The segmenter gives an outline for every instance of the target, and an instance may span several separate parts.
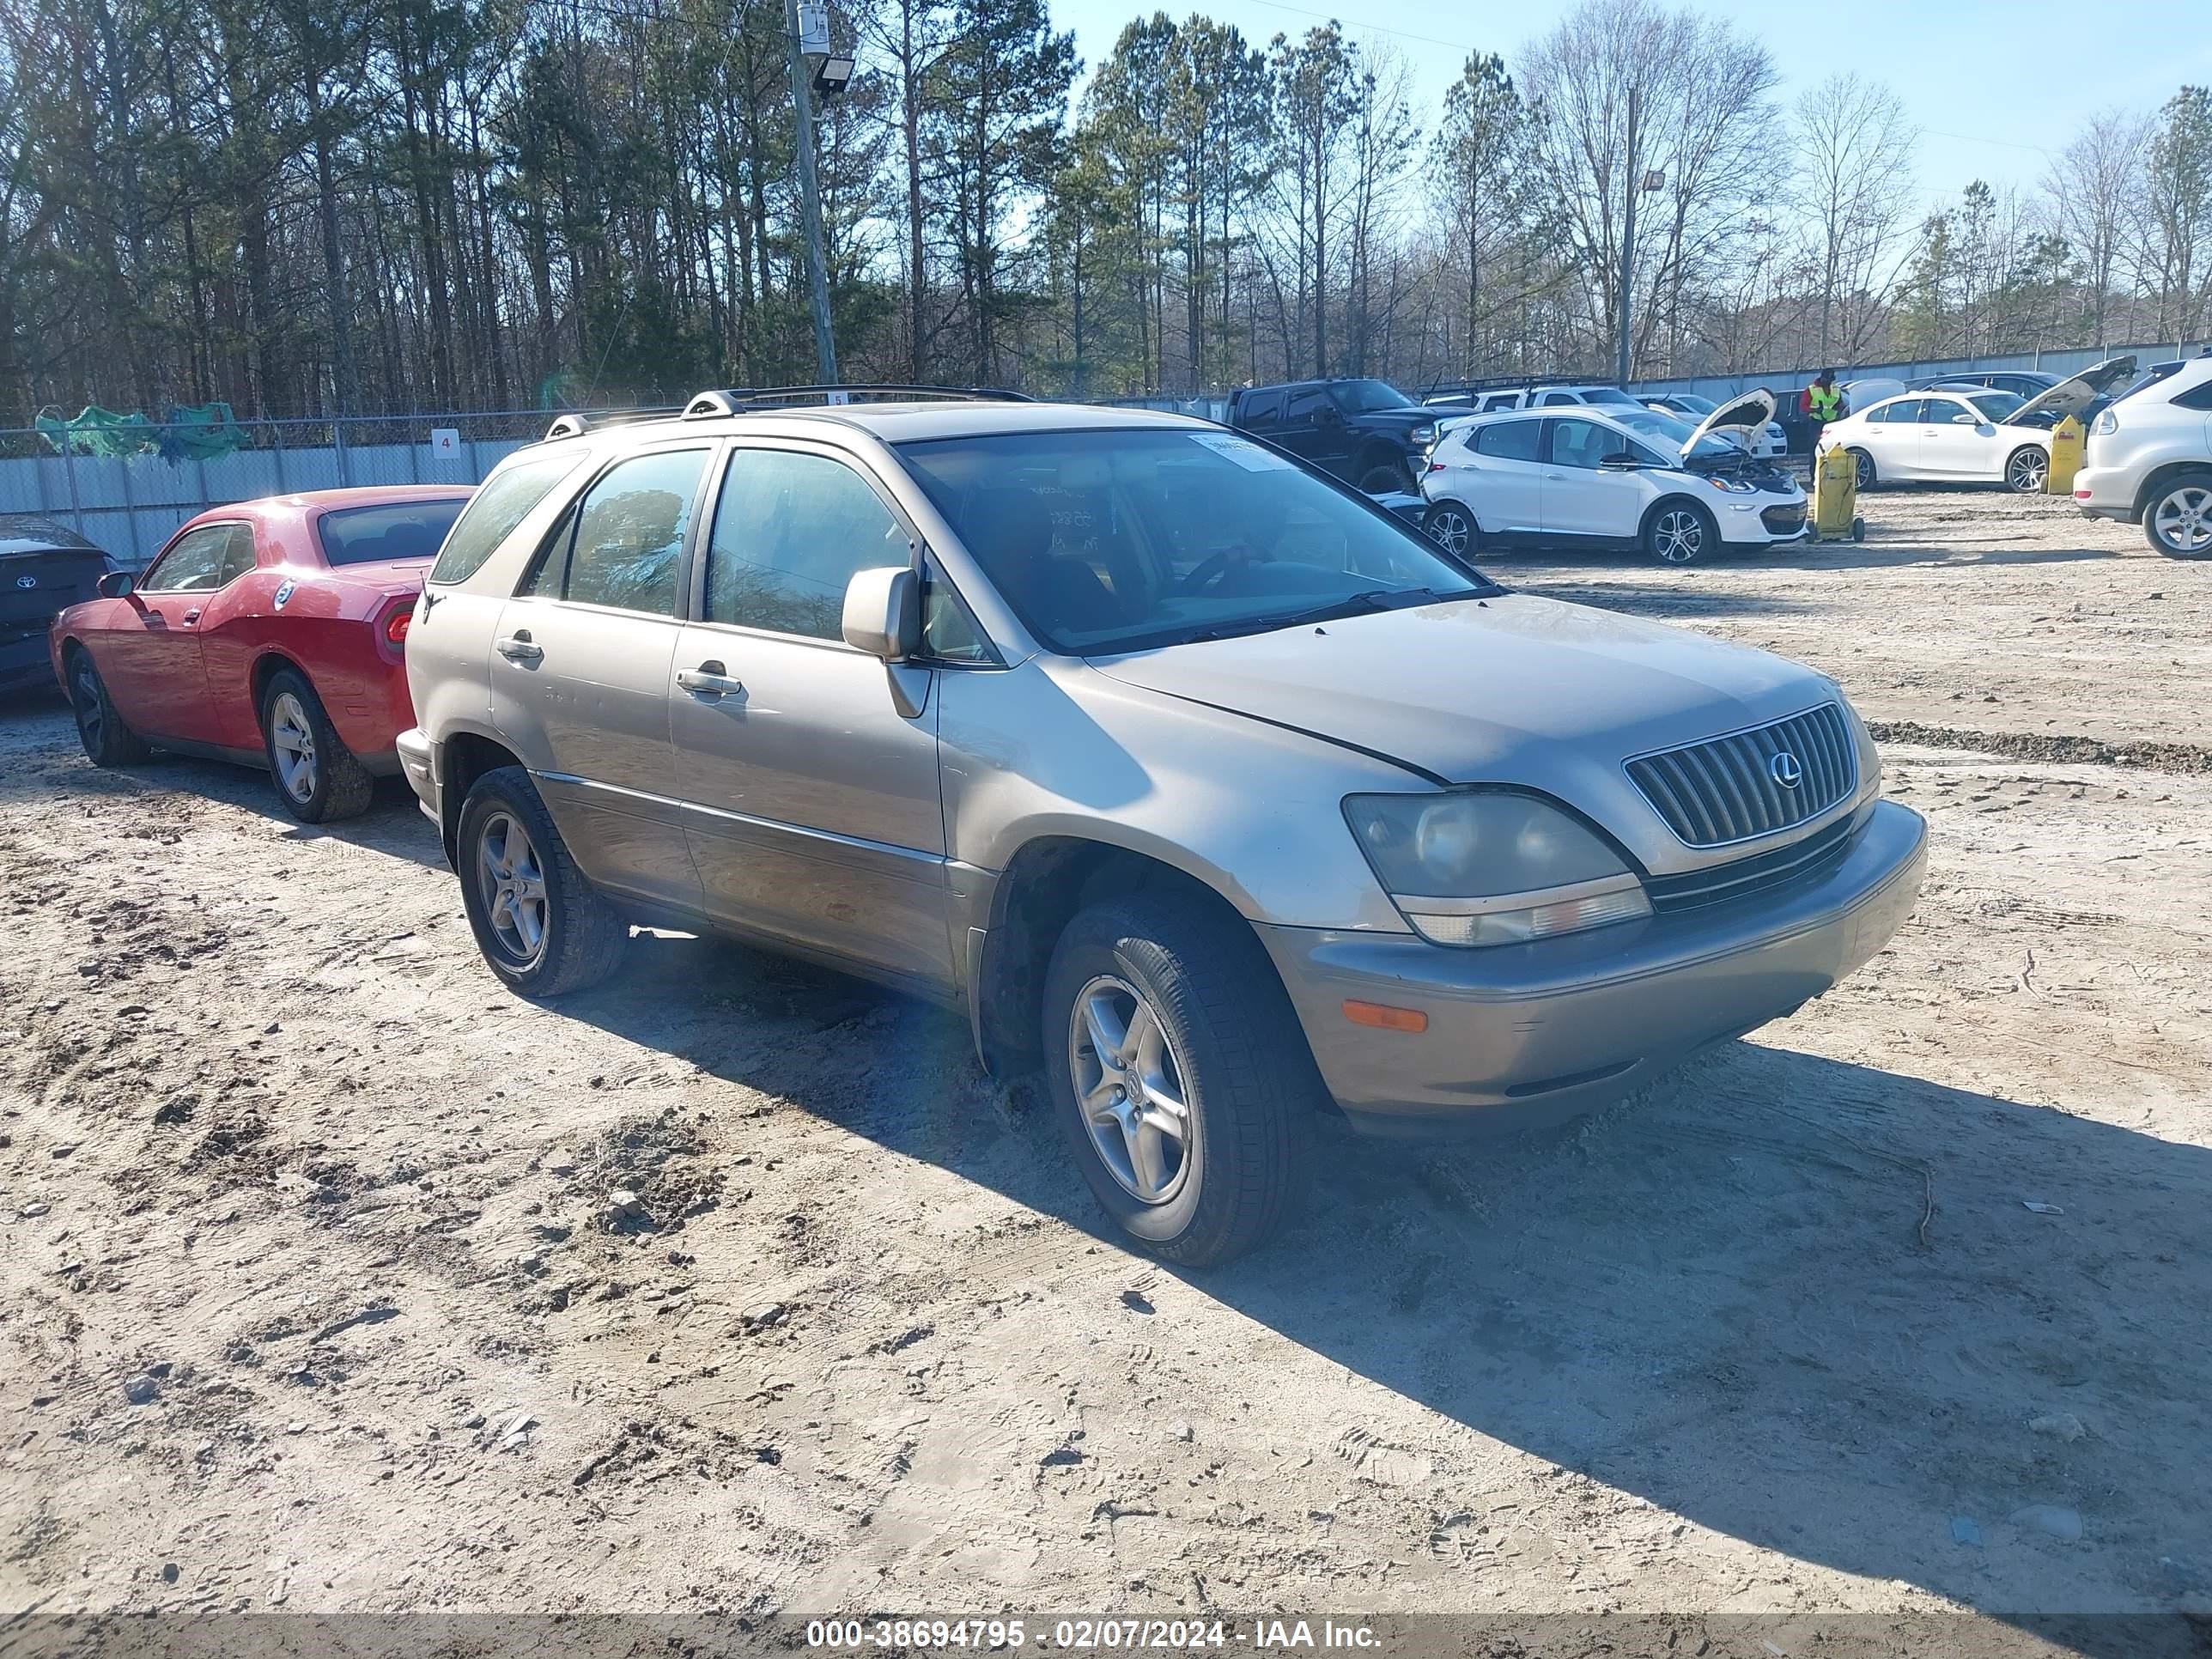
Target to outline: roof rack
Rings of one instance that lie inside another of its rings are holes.
[[[569,411],[560,414],[550,423],[540,441],[550,441],[576,436],[611,425],[670,418],[678,411],[665,406],[599,411]]]
[[[694,396],[683,410],[684,419],[714,418],[793,404],[810,403],[833,405],[867,400],[934,400],[967,402],[1035,402],[1029,394],[1006,389],[885,383],[859,383],[844,385],[708,390]]]

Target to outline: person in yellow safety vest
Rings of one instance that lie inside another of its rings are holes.
[[[1839,419],[1848,411],[1843,394],[1835,384],[1835,370],[1826,368],[1801,393],[1799,414],[1811,425],[1812,449],[1817,453],[1823,430],[1828,422]]]

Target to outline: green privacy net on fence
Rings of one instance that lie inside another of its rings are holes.
[[[227,403],[215,402],[198,406],[172,406],[164,422],[151,422],[143,413],[124,414],[88,404],[74,419],[42,412],[34,418],[37,429],[56,453],[117,458],[155,453],[173,465],[187,461],[216,459],[245,446],[248,441]]]

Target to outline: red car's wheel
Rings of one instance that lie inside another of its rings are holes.
[[[149,745],[126,725],[114,707],[89,651],[80,647],[73,648],[68,659],[69,693],[84,751],[94,765],[112,767],[145,761],[152,752]]]
[[[367,810],[373,798],[374,781],[339,737],[312,687],[297,672],[283,669],[271,677],[264,693],[261,722],[270,769],[286,810],[303,823],[319,823],[353,817]]]

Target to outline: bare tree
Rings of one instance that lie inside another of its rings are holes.
[[[2114,110],[2096,116],[2059,155],[2043,184],[2052,223],[2081,264],[2084,329],[2101,348],[2110,338],[2108,325],[2120,274],[2131,204],[2142,180],[2151,137],[2150,121],[2142,116]]]
[[[1911,251],[1914,224],[1911,152],[1918,133],[1906,120],[1901,103],[1891,89],[1850,73],[1833,76],[1801,96],[1796,109],[1796,163],[1790,195],[1817,311],[1817,358],[1859,357],[1884,329],[1891,290]]]

